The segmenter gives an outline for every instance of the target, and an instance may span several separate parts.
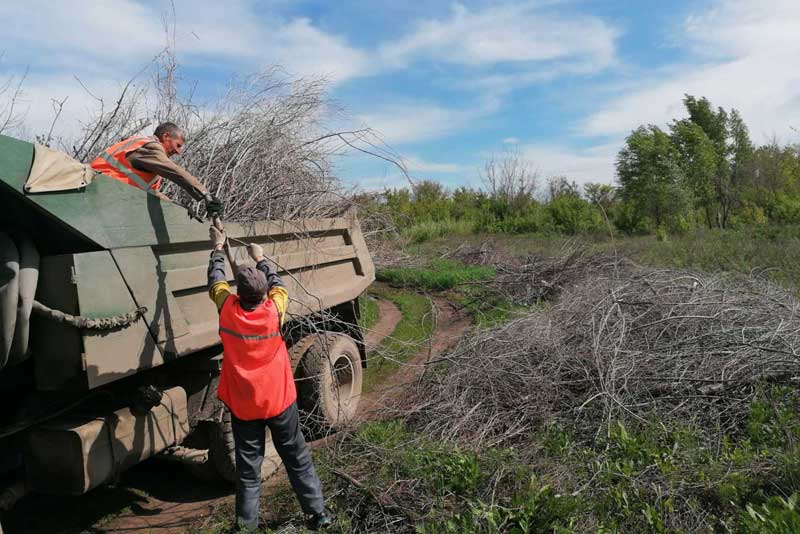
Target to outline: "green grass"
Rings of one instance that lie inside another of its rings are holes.
[[[377,322],[379,318],[379,307],[376,301],[370,297],[366,292],[360,296],[358,301],[360,322],[362,329],[367,330],[371,329]]]
[[[438,291],[450,289],[462,284],[490,279],[495,273],[494,268],[478,266],[471,266],[452,260],[437,259],[432,261],[425,267],[404,267],[379,269],[376,275],[377,280],[388,284],[394,287],[422,290]]]
[[[678,534],[700,518],[718,532],[785,534],[800,532],[800,464],[797,444],[800,439],[800,396],[789,388],[767,387],[751,405],[743,427],[726,434],[721,442],[708,441],[715,431],[687,422],[677,427],[659,423],[630,429],[620,422],[613,423],[595,440],[582,441],[571,432],[568,422],[543,428],[527,438],[524,447],[477,449],[440,442],[415,430],[413,422],[385,421],[368,423],[334,449],[320,451],[316,461],[328,491],[338,491],[335,509],[342,524],[355,531],[367,513],[363,495],[332,475],[334,467],[353,474],[376,494],[386,494],[424,519],[414,527],[419,534],[439,534],[505,532],[580,532]],[[353,501],[359,502],[360,518],[352,514]]]
[[[474,232],[474,225],[471,221],[461,220],[448,220],[439,221],[427,221],[421,222],[402,230],[401,236],[407,239],[412,243],[422,243],[433,239],[456,235],[464,236]]]
[[[419,294],[398,291],[387,288],[374,287],[371,292],[394,303],[400,310],[402,318],[391,335],[384,339],[376,353],[370,359],[364,374],[363,391],[367,392],[400,368],[401,364],[416,354],[433,333],[433,323],[431,313],[431,302],[425,297]]]

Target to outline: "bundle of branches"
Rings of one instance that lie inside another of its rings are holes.
[[[188,124],[188,142],[180,162],[202,179],[211,192],[220,197],[226,205],[226,216],[229,220],[248,221],[266,219],[292,219],[300,217],[322,217],[339,215],[350,207],[340,183],[332,174],[330,158],[340,146],[332,141],[342,134],[325,134],[321,124],[327,111],[326,85],[323,80],[289,80],[276,69],[235,81],[225,96],[211,108],[200,112]],[[172,185],[172,196],[179,192]]]
[[[444,372],[428,373],[415,397],[426,401],[415,412],[426,432],[453,441],[481,446],[513,442],[541,425],[555,421],[566,422],[589,440],[614,421],[637,423],[702,420],[711,428],[729,431],[742,424],[742,416],[761,381],[794,385],[800,376],[800,322],[798,302],[790,292],[757,278],[733,275],[702,275],[685,272],[626,269],[621,276],[591,277],[564,292],[561,303],[548,310],[538,310],[494,330],[481,330],[464,337],[458,347],[439,362],[446,365]]]
[[[224,201],[227,220],[246,222],[268,219],[289,219],[338,216],[351,208],[350,194],[333,173],[333,158],[349,152],[360,151],[394,163],[399,160],[369,128],[350,130],[331,129],[329,125],[342,121],[338,109],[327,96],[327,82],[322,78],[292,78],[277,65],[257,74],[231,79],[226,91],[219,97],[196,101],[193,85],[183,80],[174,52],[174,36],[169,36],[170,43],[162,54],[127,82],[113,100],[94,95],[89,87],[83,87],[97,103],[77,129],[58,122],[67,100],[53,100],[54,120],[49,132],[36,136],[37,142],[60,148],[82,162],[92,161],[102,149],[134,134],[150,135],[160,122],[175,121],[186,133],[186,146],[177,161],[204,183],[209,190]],[[190,197],[174,184],[166,183],[162,191],[186,207],[196,207]],[[11,117],[12,111],[1,109],[0,119]],[[0,93],[9,89],[0,85]]]

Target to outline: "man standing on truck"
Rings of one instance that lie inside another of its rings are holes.
[[[123,140],[107,148],[92,161],[91,166],[94,170],[155,195],[163,200],[171,200],[167,196],[158,191],[163,177],[177,184],[196,200],[205,200],[207,212],[211,214],[222,215],[222,202],[210,193],[200,181],[185,169],[170,160],[171,155],[180,154],[185,142],[185,135],[177,125],[171,122],[164,122],[156,128],[153,136],[134,136]]]
[[[225,351],[217,395],[231,411],[237,475],[236,502],[236,527],[247,532],[257,528],[261,482],[261,467],[264,459],[266,427],[270,429],[273,443],[281,459],[304,513],[311,516],[312,526],[318,530],[332,525],[332,520],[325,510],[320,481],[315,471],[311,455],[300,428],[295,384],[287,349],[281,334],[281,328],[288,302],[288,294],[281,279],[266,259],[260,246],[252,244],[247,248],[257,267],[241,266],[236,274],[238,295],[232,293],[225,275],[224,233],[212,225],[210,235],[215,244],[208,267],[209,294],[219,310],[219,333]]]

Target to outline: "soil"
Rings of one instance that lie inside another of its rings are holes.
[[[124,473],[118,484],[100,487],[83,496],[70,498],[35,495],[22,500],[4,520],[5,534],[30,533],[83,533],[102,534],[138,532],[165,534],[178,534],[209,520],[215,509],[228,502],[232,508],[233,487],[216,482],[202,482],[193,477],[180,464],[151,459]],[[435,298],[434,302],[437,310],[436,330],[430,344],[386,381],[389,386],[377,388],[362,397],[359,408],[361,417],[365,420],[376,417],[381,407],[390,403],[395,406],[400,402],[404,388],[421,374],[426,361],[454,344],[469,325],[469,318],[443,299]],[[366,342],[368,350],[374,350],[386,336],[390,335],[401,319],[400,311],[391,302],[381,299],[379,304],[379,319],[367,335]],[[280,469],[265,485],[265,490],[289,483]],[[311,445],[324,446],[324,439]]]
[[[470,316],[445,299],[436,297],[432,299],[436,310],[436,327],[429,345],[425,347],[386,380],[385,385],[377,387],[372,391],[362,396],[359,405],[362,420],[368,420],[378,418],[382,408],[389,407],[395,409],[404,402],[404,393],[409,385],[419,378],[424,371],[426,362],[455,345],[470,324]]]

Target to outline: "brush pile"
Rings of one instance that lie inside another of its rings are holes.
[[[613,253],[594,253],[578,240],[567,240],[555,256],[533,253],[521,258],[516,258],[497,245],[487,242],[479,246],[462,246],[453,251],[448,256],[468,264],[494,267],[498,275],[486,287],[498,296],[514,303],[529,306],[555,299],[564,289],[588,278],[616,273],[630,265],[628,261],[617,259]]]
[[[493,330],[477,330],[464,337],[458,347],[439,361],[446,370],[429,374],[413,397],[425,400],[417,406],[416,415],[426,434],[458,443],[470,443],[477,446],[512,445],[548,423],[567,422],[589,439],[615,420],[636,423],[701,420],[711,428],[730,430],[736,426],[760,382],[796,385],[800,377],[800,322],[798,302],[792,294],[759,278],[736,275],[708,275],[616,265],[609,273],[583,277],[581,282],[564,290],[559,303],[548,310],[538,310]],[[579,263],[568,259],[566,266]]]

